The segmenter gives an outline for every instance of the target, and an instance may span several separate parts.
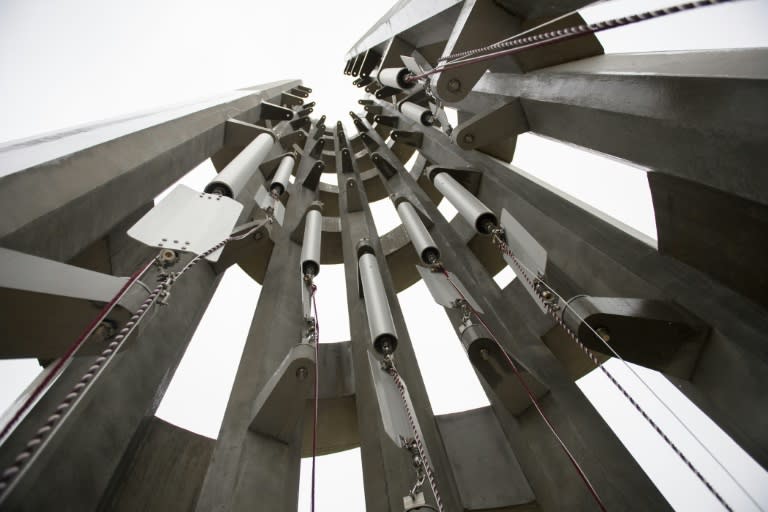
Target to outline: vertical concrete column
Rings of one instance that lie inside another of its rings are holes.
[[[300,264],[301,246],[290,240],[290,235],[299,223],[305,210],[318,197],[316,192],[300,185],[315,161],[308,155],[309,146],[305,146],[304,154],[297,169],[295,183],[288,186],[289,199],[283,225],[272,224],[271,235],[274,244],[259,299],[242,355],[208,471],[206,475],[196,509],[200,511],[269,510],[284,512],[296,511],[299,482],[302,432],[299,424],[290,443],[285,443],[249,430],[256,398],[264,386],[292,347],[300,342],[303,328],[300,283]],[[257,177],[268,190],[268,185],[258,172]]]
[[[609,510],[666,510],[669,506],[641,469],[532,329],[524,311],[518,308],[519,301],[507,301],[489,274],[465,243],[440,214],[434,203],[373,130],[368,133],[380,143],[379,153],[390,161],[397,170],[397,174],[385,182],[389,192],[415,197],[434,222],[430,232],[441,252],[441,257],[447,269],[458,277],[485,311],[484,318],[512,356],[520,361],[549,388],[549,393],[540,400],[542,407],[569,448],[584,469]],[[493,408],[517,456],[542,510],[595,510],[595,502],[548,429],[532,406],[518,417],[513,417],[479,377],[487,392]],[[458,328],[462,317],[458,310],[447,310],[454,328]],[[444,145],[445,155],[450,142],[447,137],[434,134]],[[442,163],[435,152],[434,163]]]
[[[396,295],[367,202],[367,198],[353,159],[353,172],[342,173],[341,152],[337,137],[336,146],[342,237],[355,383],[357,411],[366,500],[366,511],[371,512],[387,512],[401,510],[403,505],[402,499],[414,483],[414,470],[408,453],[394,444],[384,431],[370,374],[368,354],[373,351],[364,304],[359,296],[357,270],[358,259],[355,247],[360,238],[368,237],[374,247],[398,335],[398,346],[395,358],[398,369],[407,385],[437,477],[439,488],[446,510],[461,510],[455,485],[435,422]],[[358,194],[362,208],[358,211],[348,212],[348,194]],[[424,483],[425,496],[430,496],[429,485]]]

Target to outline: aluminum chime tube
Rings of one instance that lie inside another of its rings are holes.
[[[426,107],[423,107],[412,102],[407,101],[402,103],[399,107],[401,113],[410,119],[425,126],[432,126],[434,123],[434,117],[430,109]]]
[[[430,177],[434,185],[457,210],[462,217],[481,234],[491,234],[492,229],[498,225],[497,216],[476,197],[460,184],[449,174],[441,169],[433,169],[430,173]]]
[[[276,191],[278,196],[283,194],[289,183],[289,178],[292,174],[295,163],[295,157],[290,154],[282,158],[270,184],[270,191]]]
[[[209,193],[218,193],[234,199],[242,190],[269,153],[274,143],[274,135],[266,133],[261,133],[249,144],[218,174],[216,178],[205,187],[204,192]]]
[[[431,236],[421,220],[414,206],[406,198],[396,198],[395,203],[398,214],[420,259],[426,264],[431,264],[440,260],[440,252]]]
[[[403,90],[412,88],[416,82],[409,82],[404,79],[411,73],[404,67],[402,68],[386,68],[381,70],[378,74],[377,79],[382,85]]]
[[[373,248],[366,239],[362,239],[358,245],[358,267],[371,337],[375,350],[385,356],[393,353],[397,346],[397,336],[379,267]]]
[[[320,270],[321,243],[322,233],[322,217],[320,204],[312,204],[306,214],[302,249],[301,254],[301,267],[303,275],[313,277],[318,275]]]

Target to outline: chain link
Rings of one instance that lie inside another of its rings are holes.
[[[423,441],[420,437],[413,412],[409,406],[406,396],[406,391],[400,375],[394,364],[392,358],[388,356],[385,360],[386,369],[393,379],[399,391],[403,405],[405,409],[412,432],[414,436],[413,441],[415,444],[431,487],[439,512],[444,512],[444,508],[433,469],[427,456]]]
[[[685,11],[740,0],[698,0],[661,9],[621,17],[590,24],[584,24],[532,35],[515,37],[480,48],[455,53],[439,59],[442,64],[431,70],[418,75],[408,75],[405,80],[412,82],[446,70],[523,51],[580,37],[620,27]],[[494,53],[486,53],[494,50]]]

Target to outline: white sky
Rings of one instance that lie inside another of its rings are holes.
[[[342,72],[346,50],[391,6],[390,2],[353,1],[315,2],[279,2],[178,0],[121,2],[98,0],[73,0],[66,2],[3,0],[0,4],[0,108],[4,121],[0,126],[1,142],[279,79],[302,78],[314,91],[310,99],[317,102],[316,114],[328,114],[329,123],[348,120],[347,113],[361,96]],[[215,438],[260,287],[235,267],[226,274],[159,411],[160,417]],[[535,177],[594,207],[654,240],[655,226],[644,171],[528,133],[520,138],[514,163]],[[768,1],[756,0],[684,14],[600,35],[608,52],[674,50],[768,45]],[[481,406],[487,402],[441,309],[433,304],[421,282],[399,295],[433,407],[437,414]],[[593,372],[578,383],[677,510],[720,510],[710,496],[601,377]],[[768,509],[768,477],[664,378],[645,370],[642,375],[662,394]],[[321,510],[363,510],[362,483],[359,473],[359,450],[320,458],[318,503]],[[737,510],[753,510],[741,493],[712,464],[638,387],[624,367],[611,360],[609,366],[707,474]],[[320,318],[346,319],[345,294],[333,291],[343,289],[342,266],[324,266],[318,281]],[[36,361],[2,362],[0,374],[0,411],[39,371]],[[599,4],[583,13],[588,22],[674,3],[655,0],[618,0]],[[342,341],[350,336],[344,320],[322,323],[323,342]],[[377,224],[384,232],[398,223],[387,200],[376,205]],[[185,181],[200,190],[214,172],[207,161]],[[302,478],[300,510],[307,510],[307,478]],[[449,218],[455,213],[444,200],[439,210]],[[216,322],[226,308],[234,322]],[[498,277],[503,284],[511,278],[508,270]]]

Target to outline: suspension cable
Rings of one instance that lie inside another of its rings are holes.
[[[310,278],[309,284],[310,288],[310,295],[314,314],[313,314],[315,362],[314,399],[312,443],[312,463],[311,486],[311,512],[315,512],[316,497],[316,468],[317,446],[318,417],[319,403],[319,342],[320,336],[319,317],[317,308],[316,297],[317,287]]]
[[[541,407],[536,397],[522,376],[517,365],[502,345],[492,330],[480,315],[478,311],[474,308],[460,289],[451,278],[449,272],[445,269],[443,265],[438,263],[435,267],[443,273],[450,284],[462,299],[463,303],[474,315],[489,334],[492,340],[502,353],[505,359],[528,396],[532,404],[568,458],[600,509],[605,512],[607,509],[596,490],[583,469],[556,430],[554,426]]]
[[[414,414],[409,405],[406,395],[405,386],[399,373],[390,354],[386,357],[384,362],[385,368],[392,377],[395,384],[399,391],[403,405],[407,415],[410,427],[414,437],[414,441],[426,473],[439,512],[444,512],[444,508],[441,496],[438,489],[436,477],[430,461],[427,455],[425,447],[418,430]]]
[[[584,24],[527,36],[516,36],[485,47],[460,52],[441,58],[439,62],[448,61],[430,70],[420,74],[412,74],[405,77],[406,81],[413,82],[447,70],[455,69],[479,62],[491,60],[501,57],[585,36],[612,29],[666,16],[676,13],[739,0],[697,0],[660,9],[621,17],[590,24]],[[473,57],[475,55],[501,48],[505,49]],[[537,30],[540,26],[526,31],[528,33]]]
[[[151,307],[157,303],[164,304],[174,283],[191,268],[206,257],[222,248],[229,242],[241,240],[249,236],[268,223],[272,223],[273,217],[269,215],[264,221],[239,233],[235,233],[203,252],[193,257],[180,271],[166,275],[162,281],[156,286],[108,345],[100,354],[56,408],[53,414],[49,416],[44,425],[38,430],[19,455],[14,459],[14,463],[0,474],[0,504],[4,500],[13,484],[21,474],[39,454],[48,442],[58,426],[80,400],[86,388],[96,380],[142,321]],[[153,261],[133,275],[142,275],[154,261]]]
[[[646,412],[604,365],[600,363],[594,353],[583,343],[575,332],[567,326],[555,309],[550,301],[544,298],[540,287],[535,284],[540,283],[554,293],[554,290],[538,278],[534,279],[530,276],[535,274],[518,259],[500,236],[500,231],[496,230],[493,234],[494,244],[505,254],[510,257],[522,276],[541,301],[548,313],[554,318],[556,322],[580,348],[592,362],[611,382],[678,456],[725,509],[732,512],[732,508],[717,491],[714,487],[672,441],[660,427]],[[629,366],[597,332],[590,327],[589,328],[625,365]],[[646,387],[651,388],[629,367],[632,372]],[[666,405],[654,392],[653,395],[669,410]],[[685,426],[683,422],[673,413],[676,419]]]

